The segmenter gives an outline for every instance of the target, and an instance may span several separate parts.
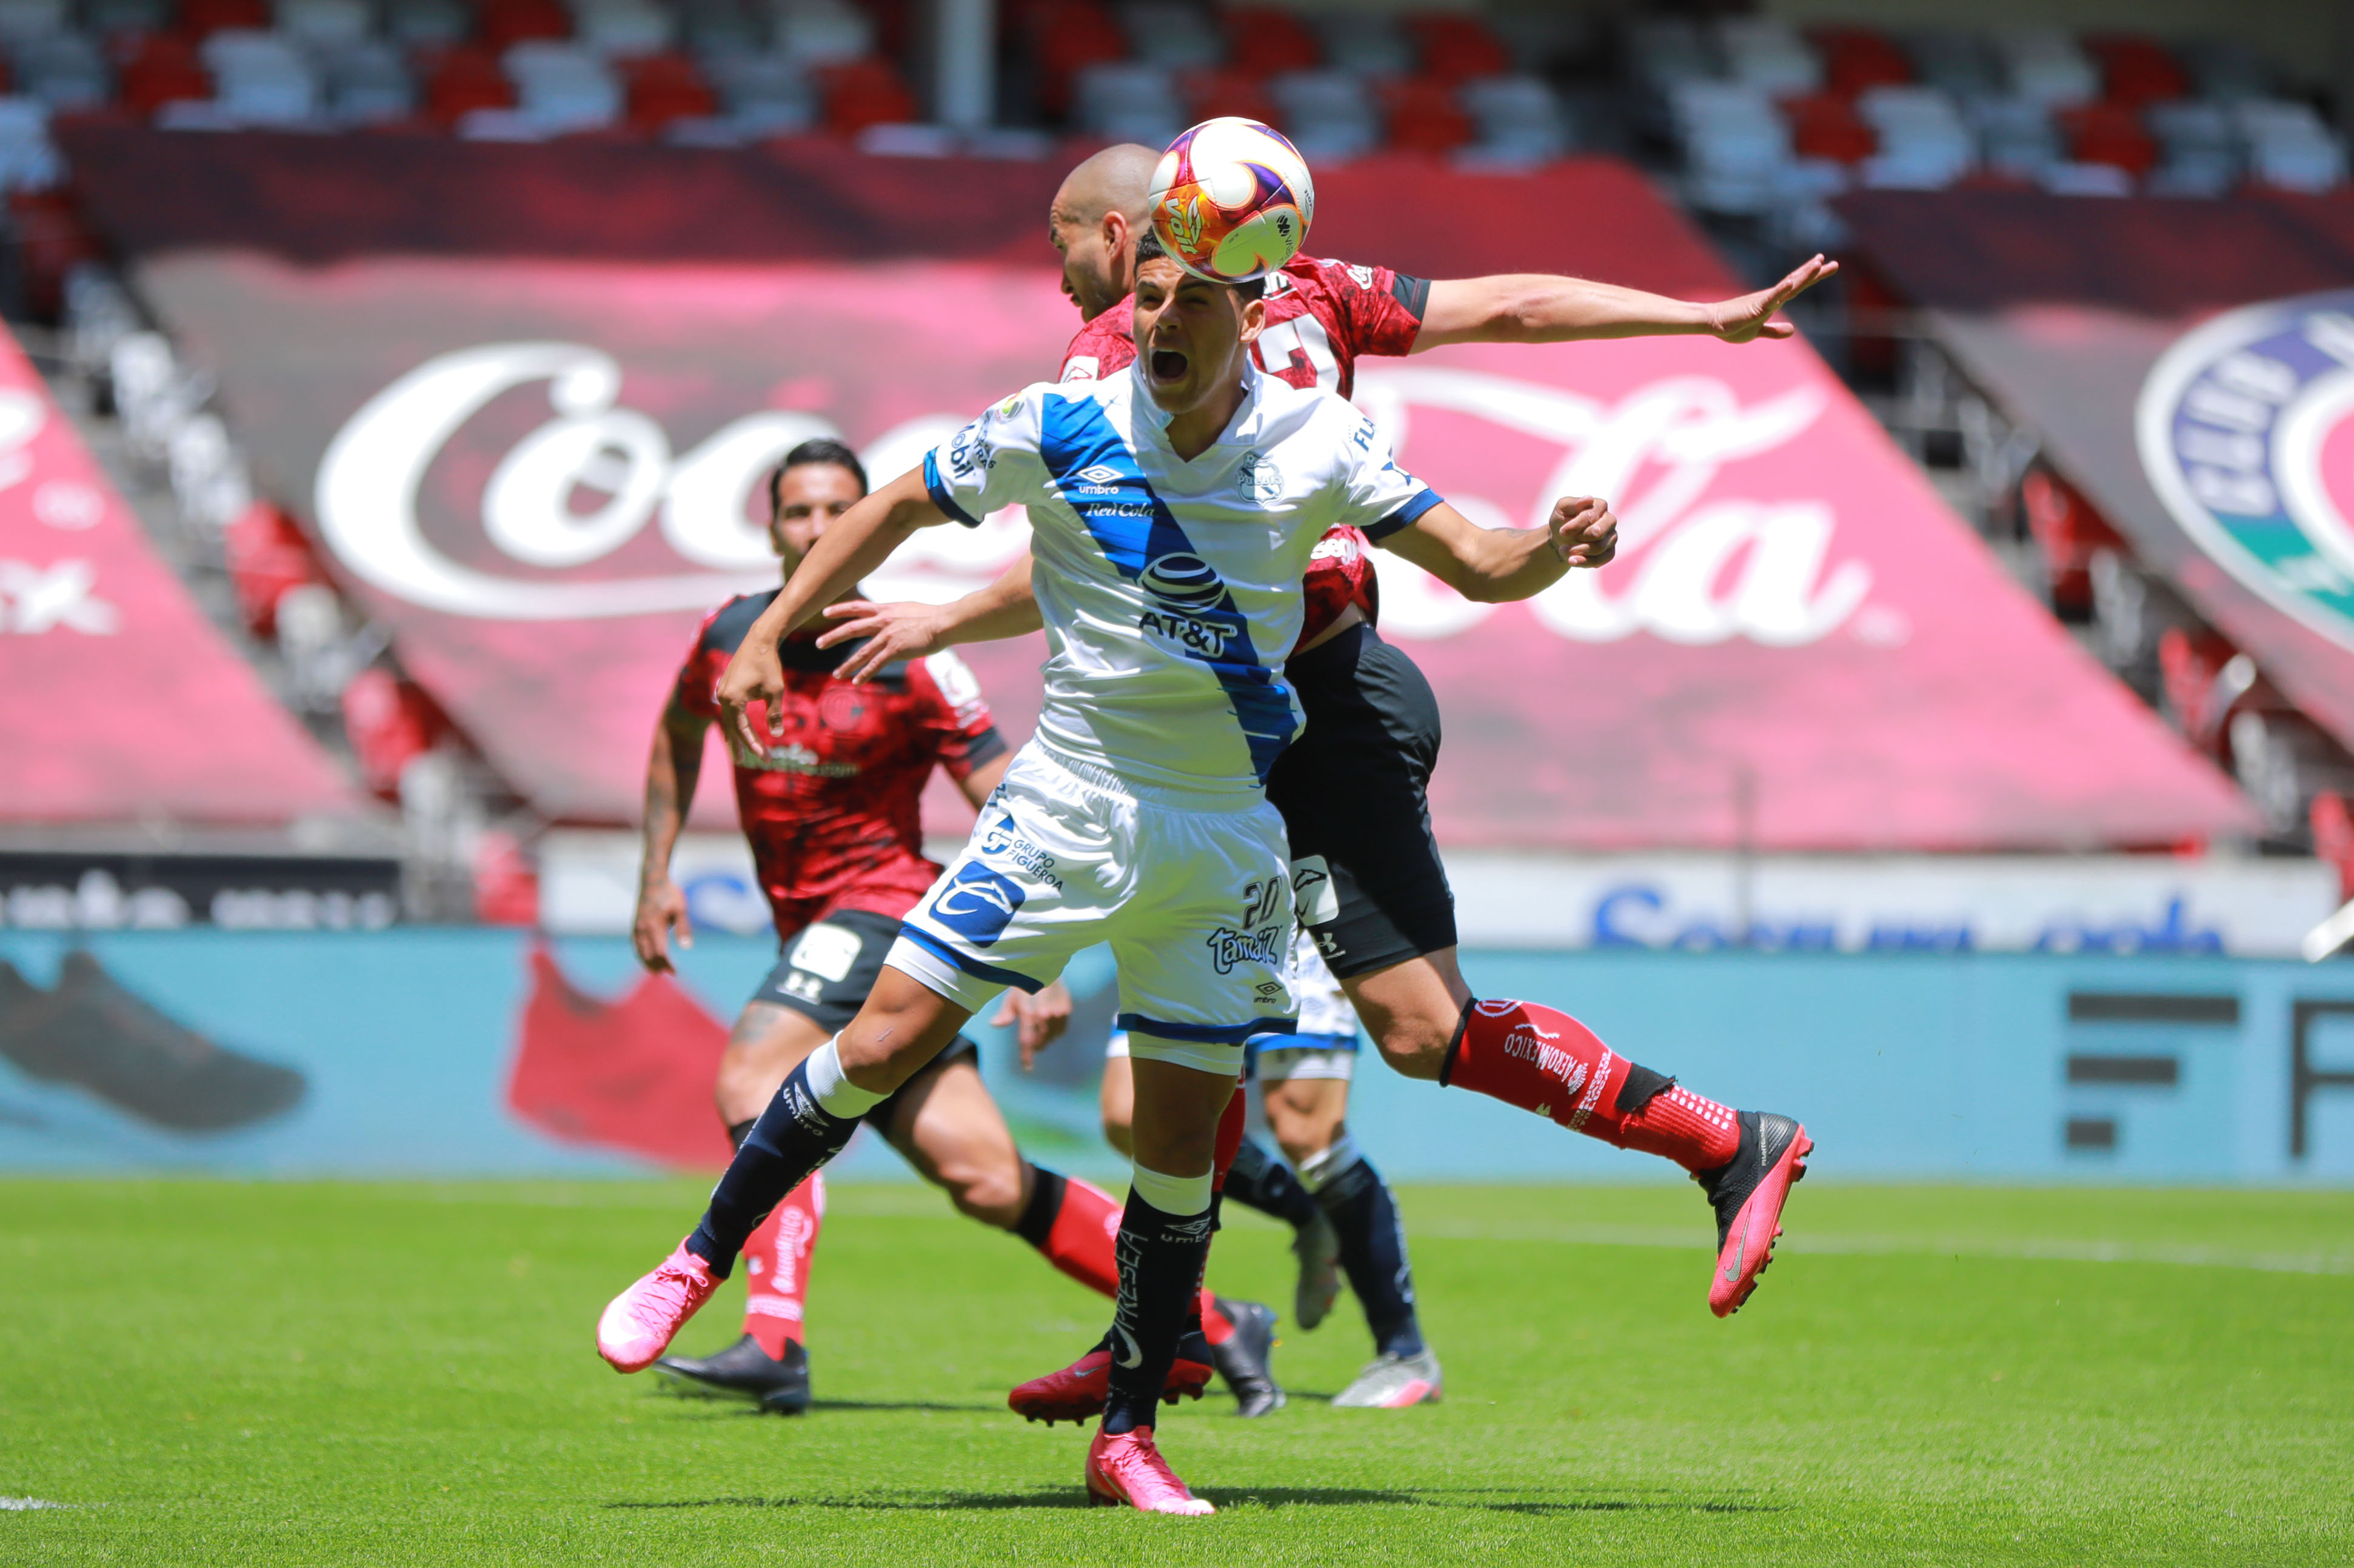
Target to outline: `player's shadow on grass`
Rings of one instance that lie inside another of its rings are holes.
[[[1224,1509],[1255,1505],[1267,1508],[1384,1505],[1405,1507],[1451,1507],[1540,1516],[1625,1511],[1741,1513],[1781,1511],[1768,1505],[1713,1499],[1633,1498],[1624,1496],[1490,1499],[1486,1489],[1385,1489],[1336,1487],[1307,1488],[1202,1489],[1196,1493]],[[746,1497],[612,1501],[603,1507],[617,1510],[769,1509],[814,1508],[853,1511],[972,1511],[1081,1509],[1089,1506],[1085,1491],[1073,1486],[1019,1492],[982,1493],[949,1492],[835,1498]]]

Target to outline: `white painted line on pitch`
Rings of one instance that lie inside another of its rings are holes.
[[[49,1500],[32,1498],[15,1498],[0,1497],[0,1511],[21,1511],[36,1510],[62,1509],[70,1506]]]
[[[2256,1253],[2218,1248],[2144,1245],[2108,1241],[2035,1240],[2004,1243],[1972,1240],[1809,1234],[1795,1231],[1784,1238],[1781,1246],[1803,1253],[1862,1255],[1936,1255],[2090,1263],[2140,1263],[2318,1275],[2354,1275],[2354,1255],[2329,1253]],[[1434,1238],[1705,1250],[1710,1237],[1702,1228],[1617,1226],[1506,1227],[1458,1227],[1418,1224],[1411,1225],[1411,1234]]]

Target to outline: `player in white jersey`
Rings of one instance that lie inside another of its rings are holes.
[[[1038,385],[1009,397],[835,523],[744,639],[719,690],[730,723],[757,747],[753,709],[781,695],[777,641],[879,567],[916,529],[1025,504],[1034,532],[1034,584],[1049,641],[1043,715],[960,855],[915,909],[859,1016],[792,1071],[721,1179],[700,1224],[661,1266],[613,1300],[598,1325],[599,1353],[625,1372],[649,1365],[716,1286],[749,1231],[782,1195],[841,1150],[860,1117],[933,1059],[976,1009],[1007,985],[1036,990],[1078,948],[1108,939],[1119,965],[1120,1018],[1131,1039],[1136,1092],[1133,1181],[1119,1238],[1120,1274],[1104,1414],[1086,1466],[1092,1497],[1161,1513],[1207,1514],[1157,1453],[1150,1428],[1214,1225],[1213,1189],[1220,1137],[1240,1135],[1236,1082],[1246,1041],[1294,1033],[1288,971],[1294,913],[1284,827],[1264,796],[1264,778],[1300,726],[1298,706],[1276,665],[1298,636],[1308,555],[1328,527],[1354,524],[1477,599],[1527,598],[1615,545],[1615,521],[1601,503],[1564,501],[1544,530],[1481,530],[1396,467],[1368,420],[1329,392],[1298,390],[1254,370],[1247,351],[1265,317],[1258,289],[1193,279],[1149,244],[1140,249],[1134,332],[1144,351],[1129,376],[1082,386]]]

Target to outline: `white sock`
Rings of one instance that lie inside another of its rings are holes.
[[[888,1095],[866,1091],[848,1080],[840,1063],[837,1035],[811,1055],[804,1064],[806,1078],[812,1096],[823,1110],[839,1118],[849,1119],[862,1116],[886,1098]]]
[[[1173,1216],[1185,1217],[1202,1213],[1210,1208],[1214,1181],[1212,1173],[1206,1172],[1195,1177],[1173,1176],[1153,1171],[1138,1163],[1132,1166],[1132,1191],[1152,1207]]]
[[[1326,1149],[1300,1161],[1296,1170],[1302,1187],[1312,1194],[1320,1191],[1357,1163],[1360,1157],[1354,1147],[1352,1134],[1343,1134]]]

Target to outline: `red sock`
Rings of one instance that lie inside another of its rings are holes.
[[[1198,1290],[1195,1308],[1202,1330],[1208,1342],[1214,1346],[1225,1343],[1235,1332],[1234,1323],[1216,1307],[1213,1292],[1205,1285]]]
[[[1653,1083],[1667,1083],[1617,1054],[1575,1018],[1539,1004],[1501,1000],[1475,1001],[1468,1010],[1445,1075],[1445,1083],[1485,1094],[1620,1147],[1662,1155],[1695,1171],[1723,1165],[1737,1152],[1738,1138],[1732,1111],[1689,1091],[1673,1087],[1623,1113],[1617,1101],[1631,1075],[1641,1073]]]
[[[1100,1190],[1078,1179],[1065,1179],[1061,1202],[1039,1249],[1055,1266],[1068,1277],[1107,1297],[1118,1296],[1116,1239],[1122,1215],[1122,1205]]]
[[[823,1175],[818,1171],[793,1189],[752,1234],[743,1249],[748,1291],[744,1328],[772,1359],[781,1357],[787,1342],[803,1340],[808,1265],[822,1225],[824,1204]]]

